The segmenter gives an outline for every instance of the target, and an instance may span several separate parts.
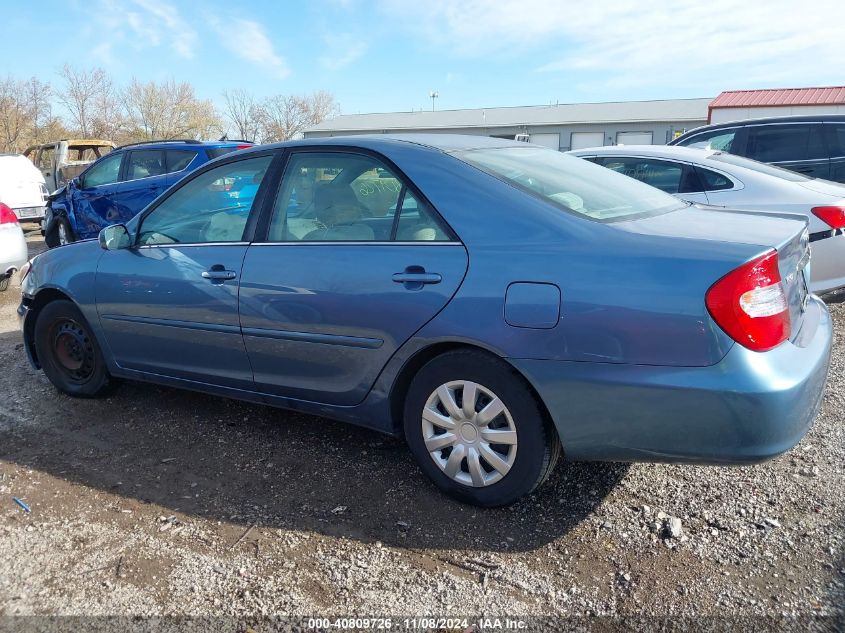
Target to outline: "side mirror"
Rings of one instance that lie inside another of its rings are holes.
[[[116,250],[129,248],[131,241],[129,232],[124,224],[114,224],[106,227],[100,231],[98,238],[101,248],[105,250]]]

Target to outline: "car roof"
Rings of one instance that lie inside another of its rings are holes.
[[[385,148],[411,144],[447,152],[487,148],[514,147],[529,147],[527,143],[478,135],[438,134],[384,134],[346,135],[327,137],[315,137],[255,147],[268,148],[297,147],[308,146],[342,146],[357,147],[378,151]]]
[[[710,124],[691,129],[670,142],[675,143],[682,139],[705,131],[742,126],[793,123],[838,122],[845,122],[845,114],[801,114],[797,115],[788,115],[772,117],[765,117],[746,119],[741,119]]]
[[[237,147],[246,145],[253,146],[252,142],[242,141],[203,141],[187,139],[175,139],[173,140],[147,141],[143,142],[131,143],[115,148],[117,150],[136,148],[151,149],[188,149],[197,147],[210,148],[220,148]]]
[[[578,156],[600,155],[605,156],[648,156],[669,158],[679,160],[700,161],[718,152],[718,150],[680,146],[652,145],[616,145],[573,150],[568,153]]]

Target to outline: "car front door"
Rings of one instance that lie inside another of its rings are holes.
[[[354,405],[362,401],[395,351],[448,303],[463,280],[467,267],[466,249],[414,187],[376,155],[302,150],[290,154],[263,243],[252,243],[245,256],[240,292],[241,325],[258,389],[268,395],[340,405]]]
[[[69,192],[74,219],[73,229],[79,239],[94,238],[102,228],[108,225],[120,222],[122,216],[115,200],[121,185],[120,181],[121,169],[125,152],[114,152],[94,163],[76,179],[68,183]]]
[[[97,309],[105,336],[117,364],[126,369],[219,386],[251,390],[254,386],[252,372],[241,335],[238,313],[238,292],[242,263],[248,246],[247,223],[261,197],[231,199],[221,184],[233,178],[248,178],[262,184],[273,159],[273,153],[228,162],[197,174],[169,193],[140,218],[129,224],[135,240],[130,248],[106,251],[100,259],[96,276]]]

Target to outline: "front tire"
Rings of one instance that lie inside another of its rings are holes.
[[[76,238],[67,220],[63,218],[58,218],[50,229],[45,235],[45,242],[49,249],[75,242]]]
[[[43,307],[37,316],[34,331],[35,347],[38,359],[46,376],[59,391],[74,397],[95,397],[105,394],[114,383],[108,372],[99,346],[90,328],[79,309],[73,302],[66,300],[55,300]]]
[[[538,487],[551,473],[560,453],[560,443],[554,429],[547,423],[541,407],[524,379],[507,363],[482,353],[469,350],[459,350],[442,354],[424,365],[413,379],[406,398],[404,413],[404,426],[407,442],[421,469],[442,491],[463,502],[488,507],[510,504]]]

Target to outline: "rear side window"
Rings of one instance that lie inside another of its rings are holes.
[[[681,188],[683,177],[683,166],[673,162],[643,158],[627,157],[617,158],[602,158],[602,164],[609,169],[648,184],[670,194],[678,193]]]
[[[736,128],[724,129],[714,130],[693,136],[678,143],[682,146],[732,152],[738,129]]]
[[[704,191],[714,191],[730,189],[734,187],[734,183],[726,176],[711,170],[696,166],[695,169],[700,180]]]
[[[161,150],[135,150],[130,152],[126,170],[125,180],[134,180],[152,177],[162,175],[166,173],[164,159],[164,152]]]
[[[472,165],[529,194],[549,202],[565,211],[603,222],[654,215],[684,208],[687,204],[657,189],[579,158],[548,149],[535,147],[501,147],[503,148],[471,150],[456,152],[455,156]]]
[[[827,157],[819,125],[794,125],[775,125],[749,126],[747,134],[746,157],[763,162],[779,162],[815,159]]]
[[[388,167],[375,157],[343,152],[301,152],[291,157],[281,184],[269,230],[268,240],[275,242],[330,242],[445,241],[451,238],[433,211],[414,197],[408,187]]]
[[[210,161],[219,157],[240,149],[238,146],[231,146],[229,147],[209,148],[205,149]]]
[[[168,150],[165,152],[166,166],[167,173],[182,171],[193,161],[197,154],[195,151],[179,150]]]
[[[825,124],[824,126],[827,131],[827,136],[831,158],[845,157],[845,123],[839,123],[835,124]]]

